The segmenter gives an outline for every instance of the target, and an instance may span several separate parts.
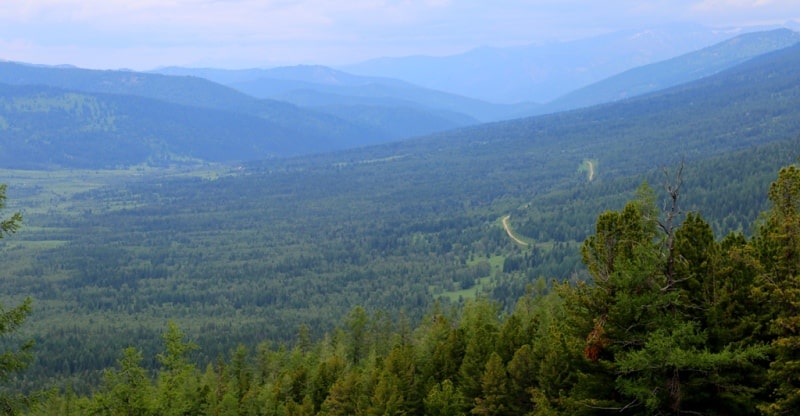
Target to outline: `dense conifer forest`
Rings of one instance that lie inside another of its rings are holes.
[[[582,243],[580,253],[589,280],[568,279],[549,285],[542,281],[529,285],[511,309],[481,295],[458,306],[433,305],[419,321],[402,314],[395,318],[357,305],[334,329],[315,341],[306,325],[298,326],[292,343],[277,345],[264,342],[252,349],[242,345],[200,367],[193,358],[203,345],[190,340],[174,321],[163,331],[161,349],[151,357],[135,345],[119,351],[116,365],[106,370],[98,387],[89,395],[68,389],[33,394],[26,412],[33,415],[124,414],[128,415],[201,414],[261,415],[296,414],[346,415],[363,414],[497,415],[550,414],[788,414],[797,409],[800,378],[794,363],[798,352],[797,317],[800,262],[800,168],[792,164],[781,169],[768,188],[769,204],[749,237],[737,231],[718,237],[700,213],[682,211],[684,171],[673,171],[662,193],[643,183],[621,209],[605,211],[597,217],[593,232]],[[150,370],[142,363],[153,358],[159,364]]]
[[[147,99],[85,94],[84,98],[47,87],[10,87],[5,109],[30,135],[0,122],[14,140],[2,149],[55,149],[62,161],[73,161],[72,145],[86,152],[73,168],[39,169],[50,164],[31,151],[24,165],[38,170],[2,169],[0,248],[5,273],[0,278],[0,348],[0,410],[34,415],[111,414],[787,414],[797,407],[796,335],[800,174],[796,164],[800,145],[800,46],[767,54],[713,76],[640,97],[574,111],[477,126],[392,143],[300,157],[225,164],[176,153],[152,141],[146,145],[167,153],[117,152],[119,165],[103,170],[101,150],[72,140],[83,125],[112,135],[87,136],[113,147],[169,126],[113,118],[127,137],[88,123],[116,113],[92,112],[93,103],[114,102],[109,111],[137,103],[142,111],[168,122],[176,105],[148,106]],[[204,132],[163,136],[197,149],[217,131],[191,121],[201,113],[212,126],[217,109],[192,109],[184,120]],[[242,144],[239,132],[233,131],[216,149]],[[22,90],[50,91],[19,98]],[[33,122],[43,116],[54,124]]]

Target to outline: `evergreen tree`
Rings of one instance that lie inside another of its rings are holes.
[[[165,345],[165,351],[156,357],[163,367],[160,371],[157,386],[157,413],[161,415],[176,415],[199,414],[205,406],[204,395],[199,383],[199,376],[195,367],[189,361],[188,353],[198,347],[194,344],[183,341],[185,336],[180,330],[175,322],[169,321],[166,332],[162,335]]]
[[[481,377],[481,386],[482,390],[480,396],[475,398],[475,402],[471,413],[476,415],[493,416],[511,415],[514,414],[508,406],[510,399],[508,392],[508,379],[502,359],[497,353],[493,352],[486,363],[484,372]]]
[[[152,399],[153,395],[153,387],[145,369],[141,367],[142,352],[133,347],[128,347],[124,352],[117,371],[106,371],[104,379],[103,392],[95,397],[93,413],[124,416],[143,416],[154,414]]]
[[[435,384],[448,380],[455,380],[464,354],[464,331],[455,327],[454,320],[440,313],[434,313],[419,331],[419,339],[416,346],[421,378],[430,387]]]
[[[16,373],[26,368],[32,357],[33,341],[29,340],[18,345],[10,342],[3,345],[4,349],[0,354],[0,413],[13,414],[27,402],[26,398],[14,393],[7,392],[6,385]],[[0,302],[0,337],[11,337],[16,330],[24,323],[31,311],[32,300],[28,298],[18,305],[9,309]],[[16,232],[22,224],[22,214],[18,212],[13,214],[8,218],[0,220],[0,240]],[[0,183],[0,211],[6,207],[6,193],[7,185]]]
[[[756,346],[737,347],[726,345],[718,350],[709,350],[706,312],[713,304],[714,243],[708,227],[696,216],[683,227],[677,227],[677,200],[680,181],[674,186],[667,186],[670,202],[667,211],[659,218],[649,190],[641,190],[639,199],[627,204],[621,213],[605,213],[598,218],[597,234],[585,240],[582,252],[593,279],[593,285],[580,285],[568,295],[569,310],[577,317],[578,325],[587,333],[585,355],[591,363],[589,379],[595,382],[587,383],[576,394],[588,408],[607,409],[629,414],[676,414],[684,412],[712,413],[718,411],[713,400],[702,400],[702,392],[715,387],[707,376],[723,369],[739,367],[741,363],[751,363],[763,357],[764,350]],[[607,380],[613,389],[599,387],[597,381]]]
[[[370,346],[368,342],[368,330],[369,318],[365,309],[360,306],[356,306],[351,311],[346,320],[346,326],[348,338],[347,343],[349,363],[356,364],[367,355]]]
[[[781,169],[776,181],[771,184],[769,191],[769,197],[772,207],[766,216],[765,224],[759,229],[757,245],[764,271],[759,280],[758,291],[769,299],[772,319],[769,329],[772,336],[774,359],[770,366],[768,374],[774,388],[774,402],[761,406],[765,413],[777,415],[793,412],[800,408],[800,168],[793,165]]]
[[[432,386],[427,395],[424,401],[425,409],[425,414],[431,416],[458,416],[466,414],[461,409],[461,404],[462,399],[451,381],[448,379]]]
[[[365,395],[366,385],[365,387],[362,372],[358,370],[352,370],[344,373],[331,387],[328,395],[321,407],[320,415],[335,415],[346,416],[363,414],[369,406],[367,397]]]
[[[333,385],[345,374],[347,366],[345,358],[339,355],[329,355],[331,356],[321,358],[314,371],[310,381],[309,393],[315,410],[319,410],[328,397]]]
[[[416,369],[416,365],[411,345],[400,344],[395,346],[383,362],[383,366],[377,378],[377,384],[372,400],[372,408],[370,413],[381,414],[420,414],[422,410],[422,395],[420,391],[420,384]]]
[[[464,408],[468,409],[472,407],[476,398],[480,396],[482,390],[481,381],[482,374],[484,373],[487,360],[494,351],[496,338],[499,330],[498,325],[498,307],[487,300],[477,300],[466,304],[462,318],[461,327],[464,331],[465,343],[464,357],[459,368],[458,379],[459,392],[465,400]]]

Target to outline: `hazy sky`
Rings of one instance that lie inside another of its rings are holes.
[[[164,65],[209,66],[232,68],[303,64],[348,64],[379,56],[444,55],[462,52],[477,46],[506,46],[574,39],[619,29],[678,22],[696,23],[717,27],[777,24],[800,19],[800,0],[497,0],[1,0],[0,5],[0,59],[46,64],[73,64],[82,67],[148,69]]]

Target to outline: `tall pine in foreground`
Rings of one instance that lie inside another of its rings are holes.
[[[728,380],[713,376],[721,369],[735,369],[750,365],[765,355],[764,347],[757,345],[739,345],[733,342],[710,347],[708,338],[713,325],[707,314],[714,309],[717,300],[713,295],[719,282],[715,276],[718,252],[709,226],[698,215],[692,215],[680,225],[678,203],[680,176],[675,183],[667,186],[668,199],[663,212],[658,211],[652,190],[645,184],[639,190],[637,199],[628,203],[620,212],[606,212],[598,218],[595,235],[588,237],[582,248],[582,256],[592,278],[592,282],[561,288],[578,332],[585,334],[584,354],[588,364],[582,382],[575,386],[571,396],[587,413],[608,412],[627,414],[736,414],[720,396],[722,392],[748,391],[746,386],[737,386],[738,380]]]
[[[771,415],[789,414],[800,410],[800,169],[794,165],[781,169],[777,180],[770,185],[769,196],[772,207],[758,233],[756,243],[763,270],[758,279],[757,293],[768,300],[770,321],[768,329],[774,356],[768,372],[771,390],[770,403],[761,407],[764,413]]]
[[[21,345],[11,342],[3,343],[3,349],[0,353],[0,414],[16,414],[18,408],[25,402],[25,398],[8,392],[6,387],[16,374],[27,366],[31,359],[32,341],[25,341]],[[8,338],[23,324],[30,313],[32,300],[28,298],[18,305],[8,308],[0,302],[0,338]],[[18,212],[13,214],[9,218],[0,220],[0,240],[16,232],[22,224],[22,214]],[[7,185],[0,183],[0,211],[5,207]]]

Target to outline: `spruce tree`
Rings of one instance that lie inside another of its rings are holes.
[[[800,407],[800,168],[792,165],[781,169],[776,181],[771,184],[769,191],[769,197],[772,207],[766,216],[765,222],[759,230],[757,245],[764,270],[758,282],[758,291],[768,298],[772,319],[769,326],[774,357],[769,369],[768,375],[771,382],[773,402],[760,408],[767,414],[776,415],[794,412]]]
[[[582,252],[592,278],[592,285],[579,285],[567,294],[566,300],[574,322],[586,333],[585,358],[589,362],[583,382],[578,384],[574,395],[587,409],[611,410],[625,414],[667,414],[728,412],[718,408],[717,397],[703,395],[717,388],[711,375],[753,363],[764,356],[764,349],[756,345],[722,345],[715,349],[708,348],[708,311],[714,304],[716,248],[710,228],[697,216],[692,216],[680,227],[677,201],[680,179],[676,185],[666,185],[668,197],[665,212],[659,215],[648,187],[640,188],[638,199],[627,204],[621,212],[606,212],[598,218],[597,234],[586,239]],[[737,380],[725,380],[730,384],[737,384]]]
[[[19,344],[9,343],[3,344],[7,348],[0,353],[0,392],[0,412],[13,414],[26,403],[26,398],[8,391],[6,384],[20,371],[26,368],[32,357],[33,341],[29,340]],[[0,302],[0,337],[11,337],[16,330],[25,322],[32,309],[32,300],[28,298],[18,305],[8,308]],[[0,220],[0,240],[14,233],[20,228],[22,221],[22,213],[16,212],[8,218]],[[5,208],[7,184],[0,184],[0,211]]]

